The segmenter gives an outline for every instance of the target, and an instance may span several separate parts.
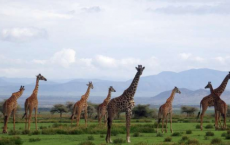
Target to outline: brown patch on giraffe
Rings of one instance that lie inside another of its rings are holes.
[[[134,102],[134,97],[138,84],[140,77],[141,76],[143,71],[146,68],[141,66],[143,65],[138,65],[138,67],[136,67],[137,72],[130,86],[125,90],[121,96],[111,99],[111,100],[108,105],[107,110],[108,114],[107,125],[107,130],[106,141],[107,143],[111,142],[111,132],[112,122],[116,114],[120,112],[126,112],[126,130],[127,134],[126,139],[127,142],[130,142],[130,122],[133,108],[135,103]]]
[[[12,93],[11,97],[4,102],[3,107],[4,125],[3,129],[3,133],[7,133],[7,128],[8,120],[10,116],[12,113],[13,111],[13,115],[14,131],[15,129],[15,116],[18,104],[17,106],[17,100],[23,93],[25,89],[24,90],[24,86],[21,86],[18,92]]]

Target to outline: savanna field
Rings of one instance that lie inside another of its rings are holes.
[[[106,127],[104,124],[98,125],[98,121],[95,119],[88,119],[88,126],[86,129],[83,117],[80,122],[80,126],[76,128],[76,119],[72,126],[69,118],[70,114],[64,114],[62,118],[59,117],[59,114],[51,114],[48,112],[41,112],[38,116],[38,131],[35,130],[35,125],[33,122],[31,125],[31,129],[32,130],[28,131],[23,128],[25,127],[24,120],[21,119],[21,112],[17,114],[16,125],[16,131],[11,130],[13,129],[12,118],[8,124],[8,134],[1,134],[0,145],[8,144],[25,145],[31,145],[29,144],[38,145],[36,144],[48,145],[52,144],[59,145],[65,144],[66,145],[102,145],[106,144],[105,140],[106,134]],[[131,143],[129,144],[135,145],[169,144],[229,144],[230,144],[230,131],[224,130],[215,131],[214,126],[214,119],[212,111],[208,111],[208,112],[204,120],[203,131],[200,131],[199,121],[196,121],[196,115],[187,117],[185,114],[180,114],[178,113],[174,114],[172,128],[173,126],[173,135],[170,131],[170,123],[167,124],[168,132],[166,133],[156,133],[156,125],[155,118],[143,118],[137,119],[133,118],[131,122]],[[112,130],[112,138],[113,144],[128,144],[125,142],[126,134],[125,122],[125,118],[124,114],[121,114],[119,119],[115,119],[113,123]],[[3,127],[2,119],[1,117],[1,123]],[[230,128],[230,124],[228,124],[228,128]],[[227,120],[229,123],[229,117]],[[161,132],[161,129],[158,130]]]

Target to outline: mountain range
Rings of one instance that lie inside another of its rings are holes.
[[[218,87],[229,72],[215,70],[209,69],[192,69],[176,73],[168,71],[162,72],[156,75],[145,76],[141,76],[137,91],[135,97],[138,98],[143,98],[143,100],[139,99],[141,103],[155,104],[159,104],[163,103],[170,94],[172,89],[176,86],[181,89],[182,94],[176,96],[174,101],[178,104],[182,104],[187,103],[192,104],[199,104],[200,100],[209,93],[209,90],[203,90],[206,85],[207,85],[208,81],[212,82],[214,88]],[[86,84],[90,81],[93,81],[94,88],[91,92],[90,96],[92,96],[92,102],[100,100],[101,102],[107,95],[109,86],[113,86],[117,92],[113,93],[112,96],[115,97],[119,96],[131,83],[132,79],[125,81],[116,81],[93,79],[88,80],[86,79],[58,80],[50,80],[47,77],[48,81],[47,82],[41,81],[39,85],[39,95],[41,100],[45,97],[54,97],[58,96],[60,98],[73,98],[77,100],[83,94],[84,94],[87,88]],[[35,86],[35,78],[10,78],[0,77],[0,99],[5,99],[9,97],[14,92],[18,91],[21,85],[25,85],[25,90],[22,98],[28,97],[32,92]],[[230,85],[227,85],[225,93],[223,95],[224,98],[230,96]],[[94,99],[97,97],[102,99]]]

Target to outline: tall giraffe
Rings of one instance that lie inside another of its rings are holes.
[[[107,143],[112,142],[110,138],[111,136],[111,132],[112,122],[116,114],[120,112],[125,112],[126,114],[126,132],[127,130],[126,141],[129,142],[130,142],[130,124],[132,112],[132,110],[134,106],[134,97],[138,84],[140,77],[141,76],[143,71],[146,68],[141,66],[143,65],[138,65],[138,67],[136,67],[137,72],[130,86],[125,90],[121,96],[111,99],[111,100],[108,105],[107,110],[108,114],[107,125],[107,132],[106,141]]]
[[[219,115],[221,115],[222,116],[224,120],[223,129],[226,129],[227,125],[226,127],[226,118],[227,108],[227,104],[219,97],[221,96],[216,95],[218,94],[214,92],[211,82],[209,82],[205,88],[205,89],[210,88],[211,96],[212,96],[214,101],[215,115],[215,126],[216,130],[218,129],[218,125]]]
[[[106,98],[103,102],[104,103],[101,103],[98,107],[98,120],[100,125],[101,119],[104,115],[105,120],[105,124],[106,123],[106,119],[107,115],[106,117],[107,110],[107,106],[111,98],[111,94],[112,92],[116,92],[116,90],[111,86],[110,85],[108,92],[108,94]]]
[[[27,129],[27,122],[28,124],[28,130],[30,130],[30,125],[33,109],[35,110],[35,119],[36,131],[37,129],[37,114],[38,104],[37,93],[38,95],[39,81],[42,80],[47,81],[47,79],[43,76],[40,74],[39,73],[36,77],[36,81],[35,90],[34,88],[33,92],[30,97],[27,98],[24,105],[25,111],[25,112],[22,118],[26,117],[25,118],[25,129]],[[29,112],[29,116],[27,116],[28,110]]]
[[[202,107],[202,113],[201,110],[199,113],[198,111],[197,119],[198,119],[200,115],[200,129],[203,130],[203,119],[205,112],[206,111],[208,107],[214,106],[214,102],[213,98],[211,94],[209,94],[209,95],[203,98],[200,103],[200,111]],[[221,96],[221,95],[224,91],[230,78],[230,72],[229,72],[224,79],[218,88],[214,89],[214,92],[218,95],[216,96]]]
[[[80,117],[81,117],[81,113],[84,111],[85,124],[87,128],[87,108],[88,106],[87,101],[90,93],[90,89],[93,89],[93,85],[92,82],[88,82],[90,83],[86,85],[88,86],[86,93],[83,95],[82,95],[80,100],[74,104],[74,106],[71,118],[71,125],[73,121],[75,115],[77,114],[77,118],[76,119],[77,123],[77,127],[79,125]]]
[[[21,86],[18,92],[12,93],[11,97],[4,102],[3,107],[4,123],[3,133],[7,133],[7,125],[9,118],[13,111],[13,117],[14,129],[15,131],[15,116],[18,104],[17,106],[17,100],[23,93],[25,89],[24,90],[24,86]]]
[[[171,133],[173,132],[172,127],[172,103],[174,99],[175,94],[177,93],[181,94],[180,90],[176,87],[172,90],[172,91],[170,96],[164,104],[160,106],[158,113],[158,118],[157,133],[158,131],[158,127],[161,120],[162,118],[162,134],[164,131],[164,121],[166,118],[166,126],[165,131],[167,134],[167,124],[168,118],[167,118],[170,113],[170,127]]]

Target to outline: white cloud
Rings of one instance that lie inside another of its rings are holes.
[[[191,55],[191,53],[180,53],[179,55],[182,59],[187,60]]]
[[[94,64],[97,66],[105,68],[112,68],[117,67],[117,63],[115,59],[110,57],[101,55],[97,55],[93,61],[93,65]]]
[[[8,29],[3,29],[1,33],[1,39],[7,41],[27,41],[35,39],[45,38],[47,37],[47,33],[44,29],[32,28],[12,28]]]
[[[93,6],[91,7],[86,7],[81,9],[84,11],[90,13],[96,13],[101,11],[101,8],[98,6]]]

